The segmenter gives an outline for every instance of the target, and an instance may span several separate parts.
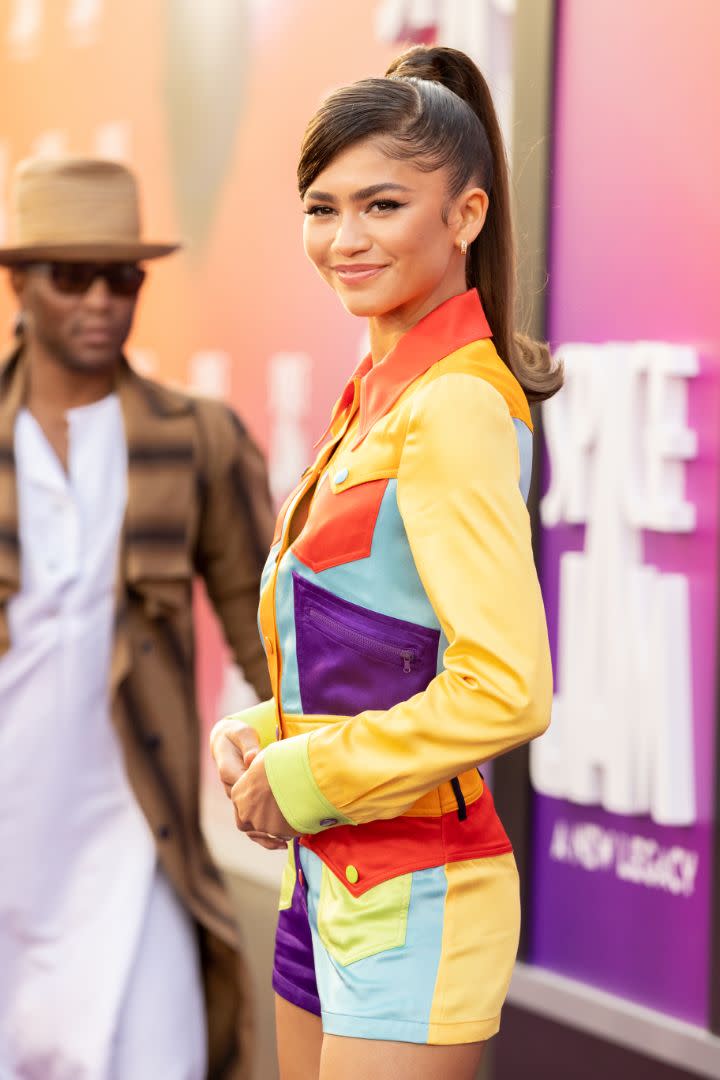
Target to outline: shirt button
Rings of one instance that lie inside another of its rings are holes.
[[[334,478],[334,482],[337,486],[343,483],[348,479],[349,471],[347,467],[342,467],[344,468],[339,469]]]
[[[266,635],[264,639],[266,650],[268,656],[273,656],[275,651],[273,642],[271,638]]]
[[[345,874],[347,881],[351,884],[356,884],[359,879],[359,873],[356,867],[352,865],[348,865],[345,870]]]
[[[338,824],[338,819],[330,817],[331,818],[325,818],[320,821],[320,827],[329,827]]]

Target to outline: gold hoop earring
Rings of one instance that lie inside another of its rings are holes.
[[[464,257],[467,253],[468,245],[466,238],[461,240],[460,249],[461,253]]]

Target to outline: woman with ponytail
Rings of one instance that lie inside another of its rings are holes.
[[[487,1039],[495,1034],[514,963],[519,933],[518,879],[511,847],[479,769],[482,763],[541,734],[549,720],[552,690],[548,641],[526,510],[532,451],[530,402],[551,396],[563,380],[544,346],[518,335],[514,326],[514,260],[507,169],[498,123],[486,83],[470,58],[453,49],[417,47],[396,59],[384,79],[367,79],[331,93],[307,128],[298,169],[307,255],[350,313],[368,319],[371,350],[346,383],[314,460],[281,511],[261,587],[259,618],[273,686],[272,700],[217,723],[210,742],[240,829],[266,848],[291,844],[281,891],[274,974],[281,1080],[473,1080]]]

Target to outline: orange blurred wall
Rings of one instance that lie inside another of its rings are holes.
[[[362,0],[151,0],[0,0],[0,183],[6,211],[12,167],[28,154],[67,151],[126,159],[141,177],[146,235],[161,240],[183,238],[184,252],[150,267],[129,350],[138,367],[158,377],[227,397],[272,459],[273,490],[278,498],[300,472],[329,408],[361,348],[365,328],[348,317],[306,262],[302,249],[300,204],[295,182],[297,154],[305,124],[323,95],[334,85],[382,72],[398,47],[381,42],[374,32],[378,5]],[[208,724],[215,714],[225,660],[204,606],[199,654],[201,705]],[[0,329],[8,332],[16,306],[6,286],[0,296]]]

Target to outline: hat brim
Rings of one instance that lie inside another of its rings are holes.
[[[117,244],[111,243],[38,245],[4,248],[0,248],[0,266],[10,267],[38,261],[101,262],[135,262],[160,258],[171,254],[181,247],[180,243],[169,244],[137,243]]]

